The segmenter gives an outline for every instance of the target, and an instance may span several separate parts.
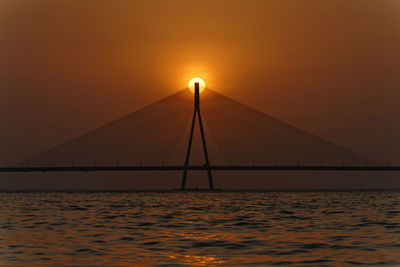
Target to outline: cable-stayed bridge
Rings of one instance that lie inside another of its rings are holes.
[[[380,163],[285,123],[211,90],[207,89],[201,95],[201,110],[200,106],[200,94],[193,94],[188,90],[181,91],[110,123],[9,167],[0,168],[1,172],[94,171],[120,171],[183,170],[181,189],[185,189],[187,173],[190,170],[207,170],[210,188],[214,189],[211,170],[293,170],[374,171],[399,171],[400,167],[394,166],[385,166]],[[193,106],[193,95],[195,99]]]

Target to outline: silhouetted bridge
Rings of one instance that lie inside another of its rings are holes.
[[[0,172],[81,172],[104,171],[184,171],[180,188],[185,189],[188,171],[207,171],[209,185],[210,189],[214,189],[212,171],[400,171],[400,166],[385,166],[368,158],[331,143],[318,137],[287,124],[210,90],[206,95],[207,102],[205,107],[207,124],[203,119],[200,109],[199,83],[195,83],[193,118],[188,118],[193,107],[187,101],[189,96],[182,92],[173,95],[129,115],[40,154],[15,166],[0,168]],[[199,165],[189,164],[191,154],[196,118],[199,123],[201,142],[205,164]],[[181,145],[187,155],[182,166],[183,155],[177,151],[185,132],[189,133],[188,143]],[[210,163],[208,141],[213,141],[211,145],[213,164]],[[192,123],[187,129],[188,121]],[[206,131],[208,139],[206,144]]]

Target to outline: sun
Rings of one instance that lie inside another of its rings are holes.
[[[205,89],[206,86],[204,80],[200,78],[196,77],[197,78],[192,78],[189,82],[188,86],[190,90],[194,93],[194,87],[196,82],[200,83],[199,84],[199,92],[202,93]]]

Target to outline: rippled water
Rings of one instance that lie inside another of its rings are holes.
[[[185,265],[226,265],[230,266],[283,264],[314,265],[400,265],[400,192],[388,191],[362,191],[358,192],[218,192],[214,193],[198,192],[182,193],[178,192],[82,193],[0,193],[0,266],[80,266]]]

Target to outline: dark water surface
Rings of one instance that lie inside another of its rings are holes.
[[[400,192],[387,191],[322,192],[252,192],[182,193],[178,192],[82,193],[0,193],[0,266],[122,266],[149,265],[174,266],[179,265],[222,266],[265,265],[282,264],[327,266],[336,265],[400,265]]]

